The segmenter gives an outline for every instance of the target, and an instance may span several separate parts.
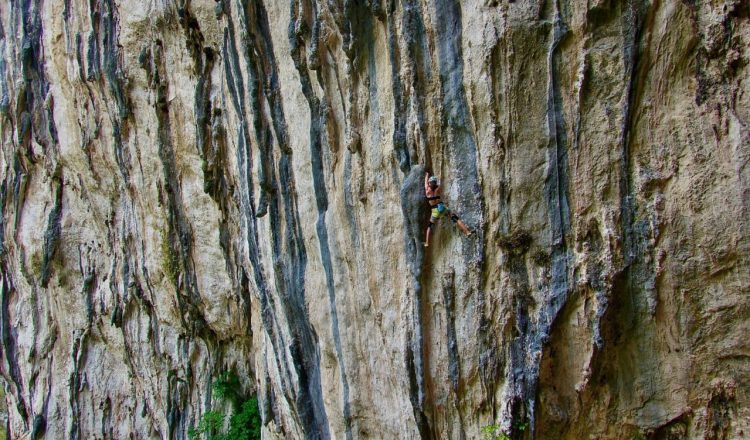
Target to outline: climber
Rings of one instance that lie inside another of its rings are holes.
[[[458,216],[445,206],[441,199],[441,188],[436,176],[430,177],[429,173],[425,173],[425,194],[428,202],[432,208],[430,222],[426,231],[426,240],[424,243],[425,248],[429,246],[431,230],[436,224],[437,220],[443,216],[447,215],[467,236],[471,236],[473,233]]]

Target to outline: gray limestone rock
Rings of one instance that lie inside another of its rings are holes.
[[[0,420],[11,438],[185,438],[208,411],[236,412],[211,386],[227,371],[234,372],[237,396],[258,395],[263,438],[481,438],[483,430],[517,439],[731,439],[750,433],[750,339],[750,227],[750,8],[745,0],[435,1],[16,0],[0,4],[0,375],[3,386]],[[448,220],[441,220],[428,250],[422,244],[430,213],[422,189],[425,169],[441,177],[445,202],[477,233],[468,239]]]

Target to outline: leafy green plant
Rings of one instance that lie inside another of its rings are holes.
[[[242,404],[239,412],[232,415],[229,425],[229,430],[226,436],[226,440],[261,440],[261,420],[258,406],[257,397],[253,396]]]
[[[528,421],[524,421],[523,422],[519,422],[516,424],[516,428],[519,432],[523,432],[529,427],[529,423]]]
[[[510,438],[502,431],[501,427],[495,424],[491,424],[483,427],[481,429],[482,436],[482,440],[510,440]]]
[[[188,435],[190,439],[194,439],[201,435],[205,434],[207,440],[223,440],[223,435],[219,433],[223,428],[225,416],[223,413],[216,411],[208,411],[201,418],[196,428],[191,427],[188,431]]]
[[[196,439],[202,436],[206,440],[261,440],[261,420],[257,397],[253,396],[245,398],[241,391],[241,384],[236,374],[227,371],[220,374],[218,378],[212,383],[212,391],[217,400],[231,403],[234,411],[229,418],[228,426],[225,430],[226,413],[216,411],[209,411],[204,414],[195,428],[191,427],[188,431],[189,439]]]

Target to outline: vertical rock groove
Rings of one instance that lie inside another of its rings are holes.
[[[442,141],[446,143],[450,152],[450,166],[459,178],[452,184],[458,186],[461,215],[471,225],[481,222],[481,200],[479,192],[479,180],[476,162],[476,153],[477,147],[470,118],[464,87],[464,75],[463,56],[461,46],[462,33],[460,5],[452,1],[436,0],[435,5],[436,26],[444,31],[438,36],[439,67],[442,101]]]
[[[56,183],[55,198],[54,206],[49,214],[46,231],[44,235],[44,253],[42,263],[40,283],[42,287],[47,287],[51,276],[51,264],[59,247],[61,230],[62,208],[62,197],[63,193],[62,176],[57,175],[53,177]]]
[[[152,49],[152,64],[151,68],[153,87],[156,93],[157,138],[159,145],[159,155],[162,165],[168,210],[168,232],[166,237],[169,255],[176,255],[176,266],[172,281],[178,291],[178,298],[183,295],[184,300],[178,300],[185,328],[192,334],[199,334],[208,329],[198,309],[201,299],[196,283],[192,260],[193,233],[189,222],[185,215],[183,197],[180,183],[176,172],[177,168],[169,113],[167,76],[163,58],[163,43],[157,40]]]
[[[423,166],[414,166],[406,177],[400,191],[401,207],[405,225],[404,235],[405,247],[411,278],[410,283],[414,292],[406,291],[412,296],[414,303],[410,312],[411,320],[406,339],[405,356],[404,360],[408,374],[409,388],[409,399],[418,430],[422,438],[428,438],[432,436],[427,418],[424,411],[425,397],[424,341],[423,328],[423,299],[425,295],[423,283],[425,252],[422,243],[424,231],[424,220],[430,217],[429,207],[424,201],[424,176],[425,170]]]
[[[407,173],[411,167],[411,159],[407,143],[406,122],[407,124],[407,110],[399,68],[401,63],[401,58],[400,49],[398,45],[398,36],[396,32],[395,13],[395,1],[391,1],[387,13],[389,62],[390,60],[391,75],[393,79],[392,91],[394,102],[394,126],[392,139],[394,150],[398,158],[399,167],[403,173]]]
[[[18,347],[11,323],[11,317],[9,307],[11,297],[16,293],[9,281],[7,277],[8,269],[4,267],[2,281],[2,308],[0,316],[2,317],[2,325],[0,329],[2,332],[2,339],[5,364],[3,370],[6,376],[9,377],[13,385],[16,402],[16,408],[23,420],[27,420],[28,416],[27,404],[25,399],[23,383],[21,379],[20,368],[18,364]]]
[[[538,322],[535,327],[524,332],[525,346],[528,351],[523,362],[530,362],[523,369],[524,373],[521,379],[523,392],[525,397],[524,408],[515,416],[522,420],[529,419],[532,436],[535,428],[535,418],[534,413],[540,357],[543,344],[548,340],[553,323],[566,303],[569,293],[569,259],[571,258],[567,243],[570,227],[570,209],[568,205],[568,146],[567,129],[564,116],[560,79],[560,46],[568,32],[560,6],[561,0],[555,0],[549,52],[548,51],[547,119],[549,136],[547,174],[545,178],[545,196],[547,204],[551,238],[550,269],[550,281],[549,290],[539,311]]]
[[[638,209],[633,179],[634,168],[633,163],[633,135],[639,90],[642,50],[640,46],[648,11],[646,6],[637,0],[626,2],[623,14],[624,42],[623,52],[626,93],[625,102],[622,110],[623,120],[620,137],[621,143],[621,174],[620,181],[622,234],[623,238],[623,253],[628,291],[640,291],[648,296],[648,310],[653,316],[656,306],[653,296],[653,270],[647,267],[647,261],[653,258],[649,243],[653,232],[649,231],[650,226],[648,220],[637,220]]]
[[[316,39],[308,35],[313,45],[310,49],[311,53],[307,54],[308,49],[304,40],[304,34],[300,32],[301,27],[309,25],[301,14],[303,9],[310,8],[313,19],[312,28],[318,27],[316,15],[316,1],[309,4],[303,1],[291,1],[292,19],[289,25],[289,37],[294,65],[299,74],[303,93],[309,106],[310,116],[310,152],[313,186],[318,216],[316,224],[316,231],[319,243],[321,258],[325,276],[331,316],[331,327],[340,374],[342,389],[343,415],[347,438],[352,438],[349,393],[349,387],[341,345],[333,270],[326,223],[326,216],[328,209],[328,197],[325,183],[321,131],[322,118],[320,101],[313,91],[308,71],[306,56],[314,57]],[[318,421],[318,427],[321,431],[322,439],[330,436],[326,424],[321,423],[326,417],[322,414]]]

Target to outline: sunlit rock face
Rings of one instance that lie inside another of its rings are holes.
[[[258,393],[264,438],[478,438],[489,424],[518,439],[735,439],[750,435],[750,223],[750,7],[746,1],[533,0],[345,0],[8,0],[0,3],[0,177],[1,361],[10,438],[97,438],[182,439],[209,409],[226,408],[212,393],[212,382],[227,369],[239,375],[244,393]],[[430,214],[424,194],[424,172],[440,176],[445,203],[476,233],[467,238],[445,217],[434,230],[430,247],[421,245]]]

